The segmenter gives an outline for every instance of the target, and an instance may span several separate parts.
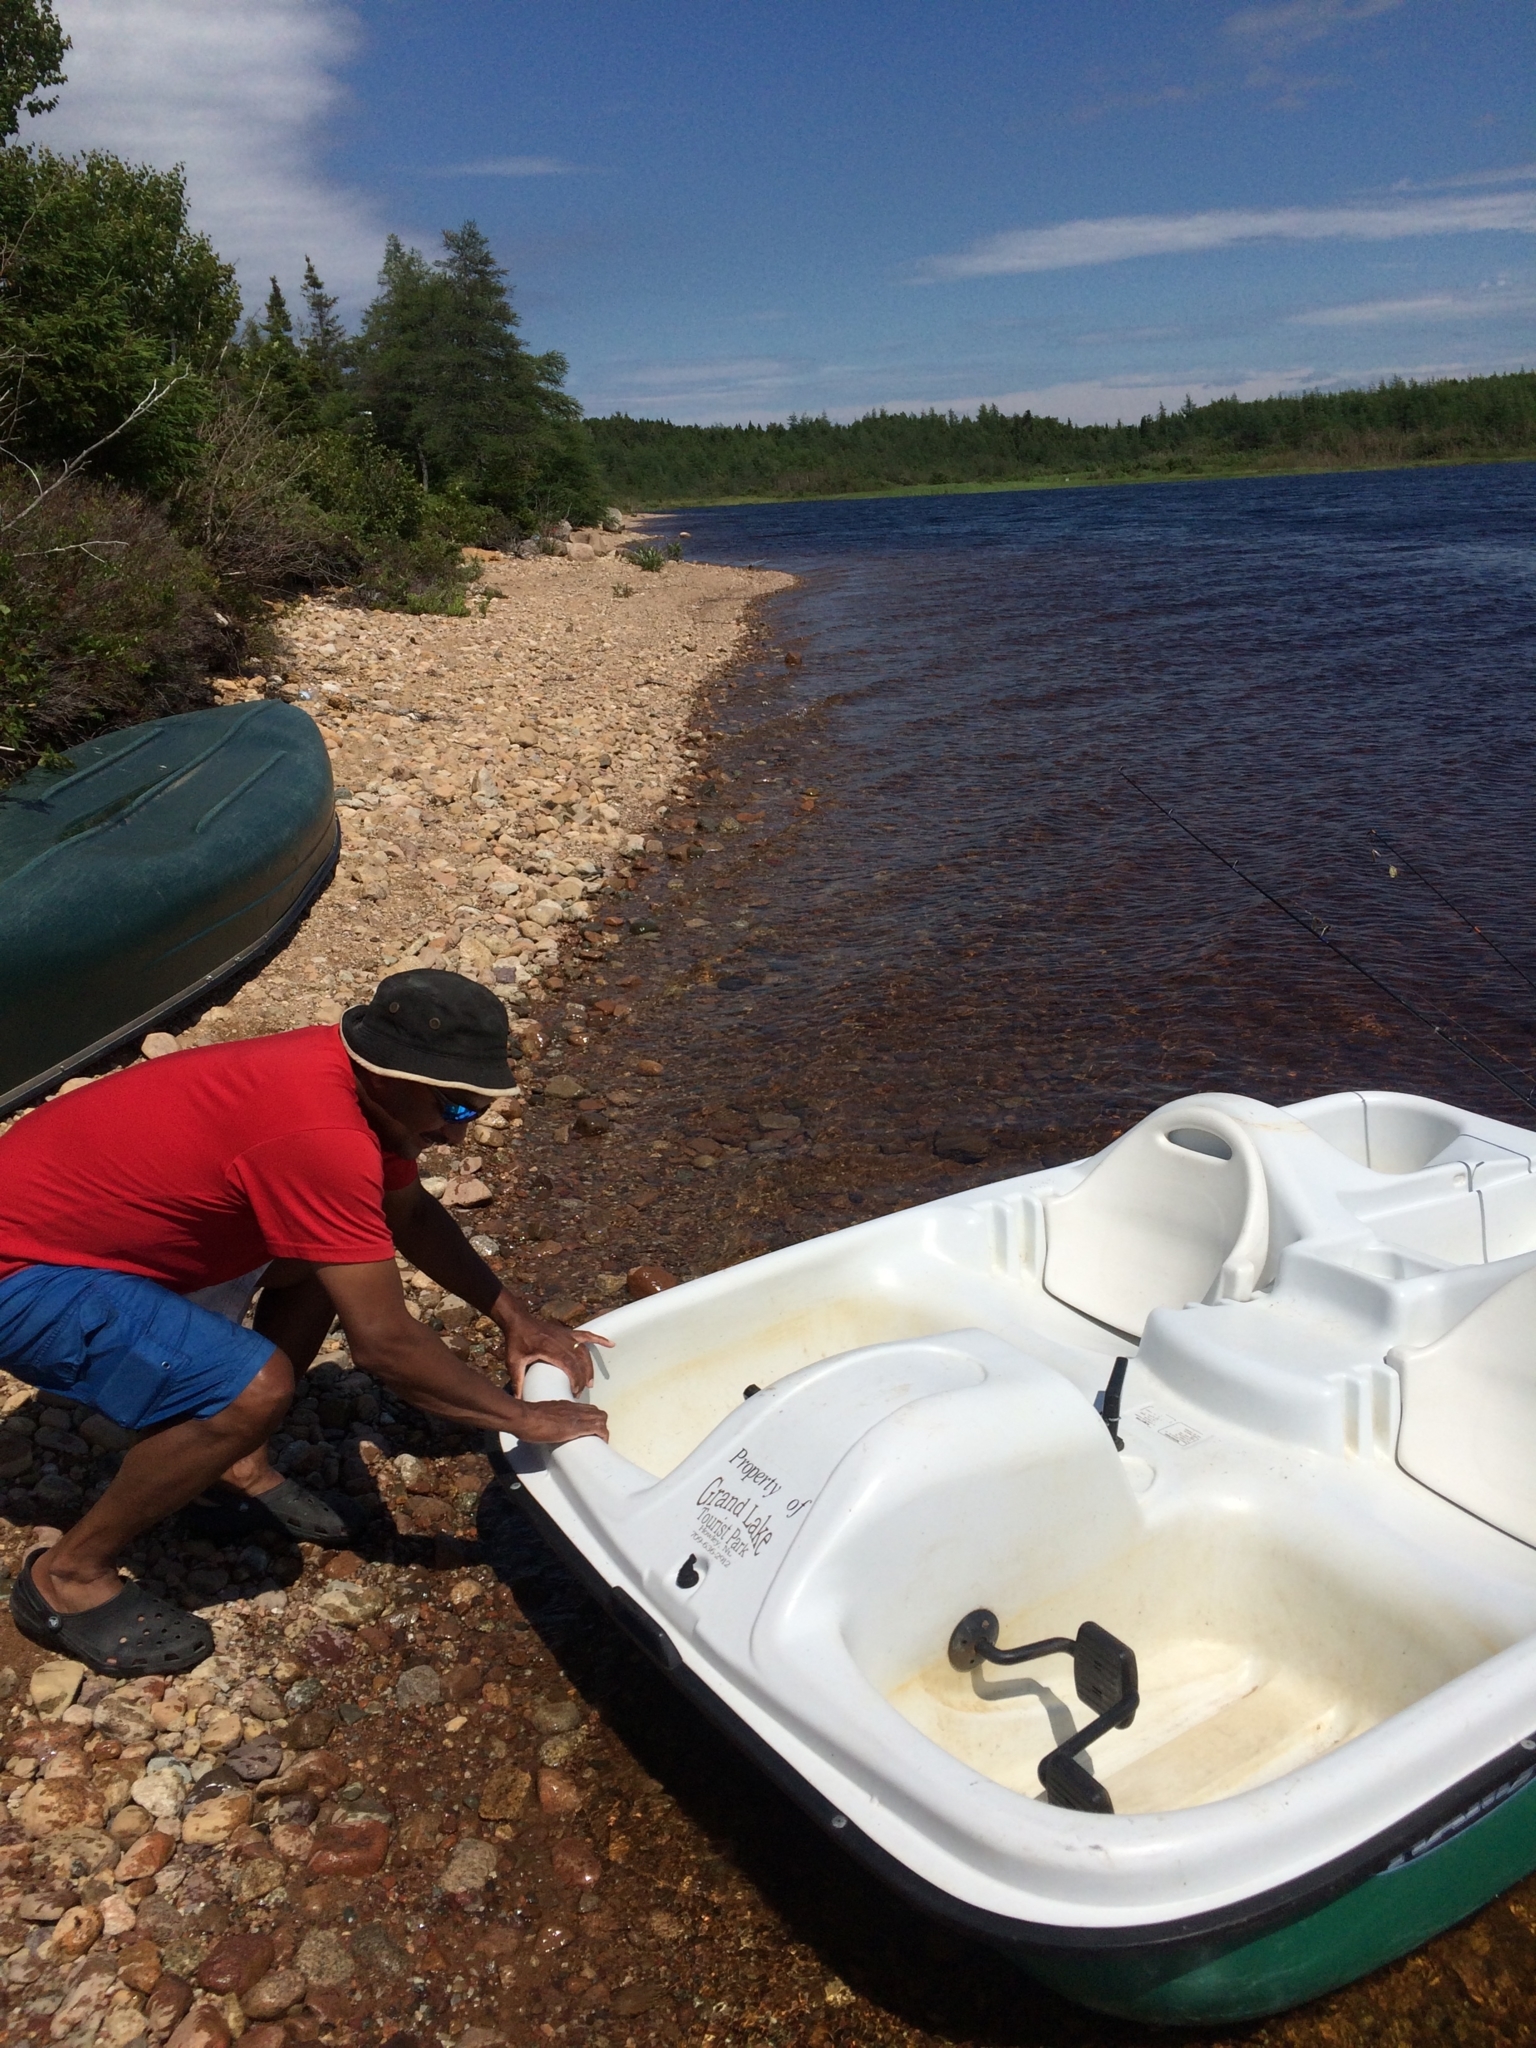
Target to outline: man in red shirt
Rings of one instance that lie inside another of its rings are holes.
[[[592,1383],[591,1334],[546,1321],[511,1294],[417,1177],[415,1159],[427,1144],[457,1141],[491,1101],[511,1090],[505,1009],[488,989],[444,971],[393,975],[334,1029],[322,1027],[180,1053],[112,1075],[23,1116],[0,1141],[0,1368],[143,1433],[103,1495],[55,1545],[28,1558],[12,1592],[12,1617],[25,1635],[118,1677],[187,1669],[213,1651],[207,1624],[117,1574],[116,1556],[129,1541],[221,1478],[236,1498],[323,1540],[327,1507],[273,1470],[264,1449],[334,1320],[340,1319],[355,1364],[426,1413],[548,1444],[607,1431],[604,1414],[583,1401],[523,1403],[523,1371],[537,1358],[562,1366],[578,1396]],[[406,1311],[396,1252],[500,1325],[511,1387],[503,1392],[461,1361]],[[253,1329],[239,1318],[259,1285]]]

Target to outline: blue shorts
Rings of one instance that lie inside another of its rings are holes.
[[[42,1391],[90,1406],[126,1429],[145,1429],[179,1419],[209,1417],[223,1410],[242,1392],[275,1350],[270,1340],[142,1277],[92,1268],[32,1265],[0,1283],[0,1368]]]

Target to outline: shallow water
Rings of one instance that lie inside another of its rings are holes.
[[[606,1137],[565,1143],[566,1109],[532,1115],[526,1185],[583,1214],[581,1245],[525,1274],[596,1304],[598,1270],[654,1259],[684,1277],[900,1204],[1088,1152],[1156,1103],[1192,1089],[1234,1088],[1280,1102],[1351,1085],[1419,1089],[1528,1126],[1536,1057],[1530,685],[1536,636],[1536,465],[1326,478],[696,511],[666,522],[695,556],[793,569],[800,585],[766,604],[762,648],[701,704],[698,786],[616,906],[648,935],[582,954],[562,1058],[595,1094],[648,1073]],[[723,1855],[758,1914],[732,1963],[679,1962],[678,1983],[717,2016],[703,2040],[862,2048],[868,2043],[1105,2048],[1154,2039],[1289,2048],[1439,2041],[1516,2048],[1536,1999],[1536,1878],[1365,1982],[1258,2025],[1164,2033],[1064,2006],[980,1946],[933,1925],[847,1861],[748,1763],[629,1657],[613,1689],[614,1730],[676,1800],[681,1834],[635,1830],[635,1872],[663,1886],[681,1858]],[[1197,847],[1124,780],[1126,772],[1361,961],[1374,984]],[[578,1602],[555,1649],[575,1682],[614,1645],[613,1629]],[[740,1151],[760,1111],[793,1112],[803,1127],[780,1159]],[[704,1172],[681,1134],[703,1129],[737,1149]],[[554,1229],[535,1201],[514,1227],[531,1245]],[[972,1141],[960,1164],[944,1133]]]
[[[1351,1084],[1418,1088],[1523,1122],[1536,1068],[1536,892],[1532,892],[1532,672],[1536,635],[1536,465],[1501,466],[1166,486],[708,509],[675,517],[691,555],[793,569],[802,583],[766,607],[772,633],[803,665],[758,664],[711,704],[728,805],[815,793],[799,829],[780,835],[751,932],[724,932],[707,964],[709,1025],[691,1049],[704,1079],[847,1088],[894,1114],[972,1123],[1029,1157],[1071,1157],[1169,1095],[1217,1086],[1284,1101]],[[1125,780],[1128,775],[1389,985],[1376,987],[1199,848]],[[1463,1040],[1495,1075],[1463,1059],[1432,1026]],[[1452,901],[1452,910],[1402,864],[1402,855]]]

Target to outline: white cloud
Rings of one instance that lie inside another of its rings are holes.
[[[350,301],[369,291],[378,268],[386,229],[371,200],[332,181],[321,159],[325,124],[345,96],[337,76],[357,46],[358,26],[349,9],[326,0],[58,0],[59,19],[73,39],[58,110],[30,125],[30,137],[64,153],[99,148],[162,168],[185,163],[192,220],[237,267],[248,304],[264,300],[269,272],[279,274],[292,296],[307,252],[332,290]]]
[[[1315,309],[1291,315],[1288,324],[1310,327],[1347,327],[1404,322],[1456,320],[1504,316],[1527,311],[1536,305],[1536,296],[1489,291],[1477,293],[1432,293],[1410,298],[1377,300]]]
[[[1370,241],[1454,233],[1536,232],[1536,190],[1476,196],[1315,208],[1219,209],[1180,215],[1137,215],[1078,220],[1043,228],[1008,231],[985,238],[964,251],[930,258],[920,267],[919,276],[941,280],[1050,271],[1159,255],[1185,255],[1256,242],[1336,239]]]
[[[577,175],[585,168],[557,158],[536,156],[510,156],[477,160],[467,163],[433,168],[426,174],[437,177],[493,177],[514,178]]]
[[[1238,44],[1263,51],[1266,56],[1278,59],[1354,25],[1397,10],[1405,0],[1282,0],[1282,4],[1245,7],[1227,18],[1222,30]]]

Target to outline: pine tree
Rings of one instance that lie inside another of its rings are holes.
[[[577,406],[560,387],[567,367],[559,355],[530,356],[517,336],[518,320],[488,241],[472,221],[443,235],[444,255],[433,265],[391,236],[380,277],[381,293],[365,313],[360,343],[359,394],[380,440],[410,460],[425,488],[460,494],[528,524],[561,516],[598,517],[602,496]]]
[[[340,389],[347,366],[348,339],[344,325],[336,314],[337,298],[327,293],[310,256],[305,256],[302,295],[306,310],[300,333],[300,343],[312,383],[320,390]]]

